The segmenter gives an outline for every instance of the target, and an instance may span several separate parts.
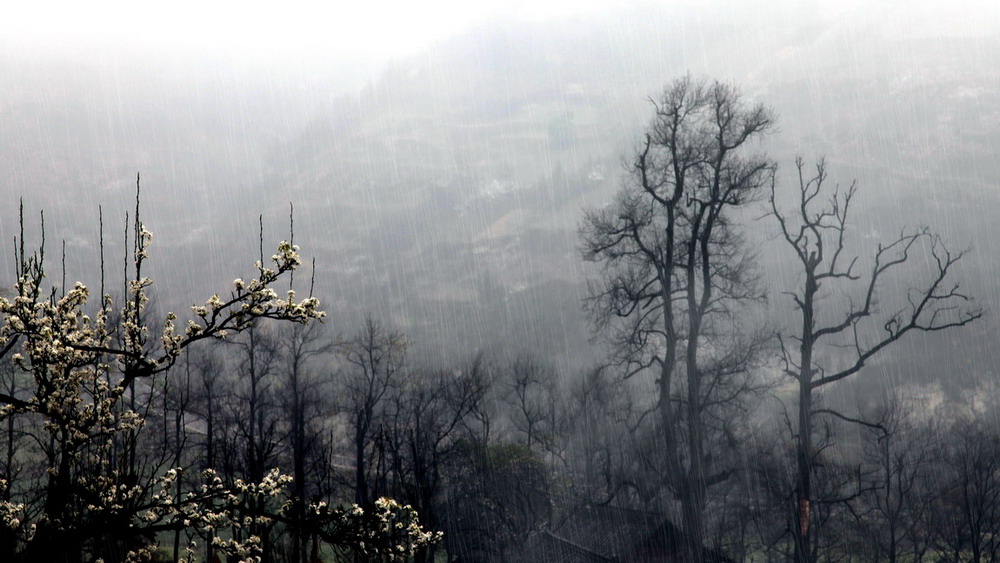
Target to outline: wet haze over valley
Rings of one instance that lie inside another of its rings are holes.
[[[295,242],[316,261],[315,288],[335,333],[353,332],[367,311],[405,331],[417,356],[442,364],[476,350],[519,349],[543,353],[566,374],[603,358],[580,304],[594,270],[581,259],[577,230],[584,209],[608,204],[622,182],[623,163],[638,144],[652,108],[647,98],[684,73],[737,83],[748,98],[774,107],[779,128],[758,148],[780,162],[780,184],[789,189],[794,156],[827,158],[831,179],[860,186],[851,247],[862,251],[908,227],[928,224],[956,247],[972,249],[955,277],[989,314],[973,328],[913,339],[879,358],[854,383],[832,391],[846,395],[907,382],[939,385],[944,397],[992,396],[1000,377],[998,310],[1000,185],[1000,28],[997,9],[970,2],[827,3],[787,1],[746,4],[642,3],[613,8],[594,4],[438,4],[428,11],[380,3],[351,11],[297,4],[278,15],[262,4],[204,8],[195,2],[162,8],[171,13],[135,13],[130,3],[99,9],[53,5],[19,11],[0,28],[0,187],[9,205],[0,220],[0,240],[11,241],[17,230],[16,199],[22,197],[29,218],[45,209],[48,242],[66,239],[66,278],[96,284],[98,205],[103,207],[109,264],[121,264],[120,235],[126,210],[133,205],[136,171],[142,174],[143,220],[155,236],[149,266],[160,308],[182,312],[228,286],[234,275],[249,275],[258,251],[258,216],[263,214],[265,246],[287,237],[289,202],[295,207]],[[757,244],[774,324],[793,318],[791,300],[781,292],[797,283],[794,265],[761,207],[745,217],[746,232]],[[13,260],[0,261],[3,285],[13,282]]]

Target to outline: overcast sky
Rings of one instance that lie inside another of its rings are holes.
[[[292,0],[279,3],[273,0],[174,0],[167,2],[141,2],[133,0],[102,0],[83,2],[75,0],[37,0],[6,6],[0,26],[0,34],[20,45],[74,47],[84,44],[144,45],[189,51],[206,50],[231,53],[262,60],[311,53],[324,58],[356,57],[382,59],[411,55],[471,25],[500,16],[539,19],[592,12],[614,4],[604,0],[426,0],[420,2],[392,0]]]
[[[150,48],[183,55],[217,54],[266,63],[300,57],[313,62],[355,60],[375,63],[416,54],[432,44],[476,24],[501,18],[544,19],[632,6],[682,6],[718,14],[733,10],[748,11],[764,21],[781,21],[789,13],[804,8],[821,13],[825,17],[861,21],[879,18],[891,1],[872,4],[858,0],[763,0],[756,2],[698,2],[687,0],[290,0],[178,0],[155,2],[128,0],[34,0],[7,4],[0,19],[0,36],[10,46],[33,53],[77,51],[94,44],[115,48]],[[906,5],[906,21],[888,22],[910,31],[932,28],[946,34],[972,35],[997,32],[997,3],[978,0],[895,0]]]

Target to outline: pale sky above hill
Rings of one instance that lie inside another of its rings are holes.
[[[319,75],[336,67],[344,84],[361,85],[392,59],[406,59],[471,28],[503,21],[535,21],[627,11],[640,16],[665,8],[689,21],[718,18],[729,25],[759,27],[762,33],[803,25],[803,15],[868,33],[897,37],[983,36],[1000,34],[1000,4],[992,0],[883,0],[874,4],[867,0],[359,0],[175,0],[154,2],[143,0],[33,0],[7,4],[0,14],[0,57],[30,63],[47,58],[75,62],[93,60],[140,64],[155,70],[166,65],[187,68],[190,61],[220,62],[267,74],[295,68],[304,75]]]
[[[390,59],[410,56],[473,25],[505,18],[540,20],[612,10],[676,7],[720,14],[737,11],[775,22],[804,9],[827,18],[861,23],[882,20],[891,33],[894,24],[910,33],[936,33],[950,35],[976,35],[996,33],[999,28],[997,3],[978,0],[955,0],[946,4],[935,0],[896,0],[905,6],[903,22],[897,12],[887,12],[893,1],[872,4],[859,0],[763,0],[748,3],[683,0],[287,0],[176,0],[155,2],[131,0],[34,0],[7,4],[0,19],[0,43],[26,50],[35,55],[51,51],[78,55],[90,47],[157,49],[184,55],[214,53],[252,61],[285,63],[291,56],[316,60],[356,60],[377,63]],[[782,24],[795,25],[794,18]]]
[[[362,56],[376,59],[410,55],[469,26],[498,16],[540,19],[593,12],[614,4],[604,0],[429,0],[417,2],[394,0],[288,0],[280,3],[273,0],[174,0],[165,3],[128,0],[98,0],[87,2],[72,0],[37,0],[6,7],[0,26],[0,35],[21,44],[60,46],[95,43],[165,46],[195,50],[201,49],[232,51],[251,57],[267,58],[334,49],[340,56]]]

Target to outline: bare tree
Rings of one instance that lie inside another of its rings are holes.
[[[186,455],[189,438],[187,427],[191,407],[193,387],[192,378],[192,361],[189,349],[185,349],[182,369],[183,375],[172,378],[164,378],[163,401],[163,408],[164,422],[168,422],[168,414],[172,414],[172,419],[169,424],[164,424],[164,444],[170,452],[170,467],[186,467],[189,462]],[[173,561],[176,563],[181,556],[181,535],[183,530],[178,529],[173,532]],[[179,497],[183,494],[183,488],[186,484],[183,479],[178,478],[175,483],[174,494]]]
[[[322,496],[310,460],[317,461],[320,456],[323,416],[332,414],[332,409],[323,409],[321,380],[317,377],[311,362],[317,357],[330,352],[333,348],[333,343],[325,339],[321,324],[296,325],[279,337],[282,364],[279,375],[282,388],[281,399],[285,430],[290,457],[293,482],[293,519],[305,522],[308,498]],[[305,560],[307,538],[302,532],[302,524],[293,524],[291,532],[292,547],[291,562],[298,563]]]
[[[242,463],[237,473],[252,480],[261,480],[271,468],[278,466],[281,447],[280,424],[281,420],[276,389],[276,365],[278,361],[278,341],[270,325],[254,322],[240,336],[229,341],[236,351],[232,358],[236,368],[233,374],[234,392],[231,396],[230,405],[236,415],[235,435],[240,438],[235,445],[239,448],[238,458]],[[246,529],[238,528],[232,532],[238,536],[249,534],[261,538],[264,563],[272,560],[272,541],[269,523],[255,523]],[[263,510],[264,506],[256,506],[256,510]]]
[[[480,407],[489,385],[480,372],[465,370],[444,370],[427,373],[416,373],[402,384],[394,398],[392,421],[385,436],[387,452],[392,460],[393,478],[403,497],[415,507],[426,525],[437,530],[443,523],[447,508],[442,499],[449,466],[461,444],[468,444],[468,420]],[[421,563],[435,561],[435,546],[428,546],[416,554],[416,560]]]
[[[348,421],[352,432],[352,446],[355,465],[354,476],[355,502],[361,506],[368,506],[374,499],[372,492],[373,471],[381,469],[384,474],[384,461],[372,463],[374,457],[385,457],[376,446],[375,434],[381,431],[378,426],[381,422],[388,394],[402,377],[406,358],[407,344],[402,333],[385,327],[369,314],[362,329],[349,339],[339,339],[335,346],[336,355],[346,365],[339,375],[344,391],[344,403],[342,407],[349,417]]]
[[[936,496],[934,478],[935,465],[940,461],[934,437],[936,428],[928,423],[917,426],[905,404],[897,395],[892,395],[884,404],[865,414],[863,453],[868,472],[866,478],[869,482],[857,502],[851,505],[859,531],[856,553],[865,555],[868,560],[895,563],[899,561],[922,561],[931,545],[931,535],[928,529],[929,518]]]
[[[568,443],[570,477],[568,484],[578,503],[603,505],[618,499],[624,490],[637,488],[639,484],[632,477],[635,468],[645,466],[646,458],[644,449],[631,450],[627,422],[632,414],[628,384],[622,385],[611,373],[607,366],[599,365],[587,369],[572,382],[568,397],[570,430],[564,438]],[[640,499],[654,496],[639,493]]]
[[[530,449],[534,448],[543,453],[554,452],[564,417],[561,411],[557,385],[557,373],[538,359],[528,354],[522,354],[510,361],[503,373],[504,403],[517,440],[522,441],[524,446]]]
[[[934,531],[934,544],[942,560],[955,562],[968,561],[977,563],[1000,560],[1000,459],[1000,440],[983,420],[957,420],[947,433],[943,470],[937,480],[942,493],[933,507],[930,530]]]
[[[587,310],[612,344],[616,359],[630,375],[652,369],[657,379],[658,398],[654,418],[662,437],[658,449],[662,454],[662,482],[681,503],[686,555],[691,562],[704,560],[704,513],[708,489],[730,478],[738,468],[713,455],[738,445],[741,424],[735,416],[754,387],[752,373],[763,339],[750,333],[741,321],[741,310],[763,297],[754,270],[754,260],[735,223],[735,211],[756,199],[772,177],[773,164],[766,157],[747,154],[748,145],[772,129],[775,117],[764,105],[749,105],[735,87],[716,82],[695,81],[688,77],[674,81],[654,104],[655,115],[631,169],[631,179],[608,208],[587,213],[581,228],[584,258],[601,264],[602,279],[592,285]]]
[[[227,471],[218,463],[220,458],[226,459],[227,455],[219,456],[220,443],[219,436],[227,433],[221,431],[225,417],[216,412],[222,408],[227,395],[223,391],[225,384],[225,371],[220,356],[210,349],[195,351],[193,357],[189,355],[184,360],[190,364],[195,380],[192,384],[191,410],[204,424],[204,437],[195,448],[197,454],[195,458],[197,466],[202,470],[221,471],[225,480],[230,482],[235,479],[235,467]],[[214,532],[209,532],[205,547],[205,561],[212,561],[214,550],[212,543]]]
[[[771,211],[779,226],[783,240],[792,248],[804,275],[804,284],[791,295],[800,316],[800,328],[793,338],[797,347],[782,342],[782,356],[786,372],[798,382],[797,468],[794,541],[796,562],[815,561],[816,552],[811,533],[811,513],[814,496],[811,483],[818,454],[813,444],[813,416],[820,414],[846,418],[833,410],[813,408],[814,395],[817,390],[858,373],[870,360],[910,332],[936,332],[966,325],[981,317],[981,310],[970,305],[970,300],[949,277],[964,253],[950,251],[941,239],[925,228],[903,234],[887,244],[879,244],[869,264],[863,266],[858,257],[848,257],[848,219],[856,189],[854,184],[842,191],[837,187],[829,193],[825,163],[821,160],[810,177],[801,158],[797,159],[798,181],[796,203],[792,211],[782,211],[778,205],[775,186],[772,181],[770,201]],[[892,300],[877,293],[885,279],[900,270],[919,254],[929,269],[924,279],[904,292],[896,309],[890,309]],[[834,369],[819,364],[817,350],[822,345],[838,346],[841,355],[850,354],[847,364]],[[851,299],[846,312],[838,312],[834,306],[822,307],[823,298],[833,292],[820,293],[820,288],[827,284]],[[876,300],[881,302],[884,313],[877,310]]]

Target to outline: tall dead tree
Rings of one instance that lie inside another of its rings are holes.
[[[687,76],[669,85],[654,106],[656,112],[633,164],[630,179],[609,207],[587,213],[581,228],[584,258],[601,264],[602,278],[591,286],[588,309],[597,326],[608,336],[619,364],[626,366],[628,376],[652,370],[657,378],[656,422],[661,436],[662,483],[681,504],[687,561],[704,561],[704,512],[709,488],[730,478],[738,466],[723,463],[722,451],[735,447],[740,431],[738,412],[753,387],[751,371],[763,341],[742,325],[743,309],[763,297],[754,268],[753,254],[747,248],[734,221],[736,210],[757,199],[772,177],[773,163],[764,156],[747,153],[749,145],[773,128],[774,115],[766,106],[749,104],[735,87],[717,82],[696,81]]]
[[[965,253],[950,251],[940,237],[923,228],[912,232],[904,232],[887,244],[878,244],[869,264],[863,264],[857,256],[848,257],[848,218],[856,191],[855,183],[845,190],[828,190],[826,165],[821,159],[810,177],[801,158],[796,160],[798,175],[797,201],[792,211],[781,211],[772,182],[770,199],[771,211],[779,224],[782,238],[793,250],[804,275],[803,285],[791,294],[801,323],[793,347],[782,343],[782,356],[786,372],[798,381],[798,420],[796,454],[797,477],[795,510],[794,559],[798,562],[815,561],[815,540],[810,533],[810,514],[813,497],[811,482],[817,454],[813,445],[813,416],[823,414],[844,417],[828,409],[814,409],[814,395],[819,389],[857,374],[869,361],[911,332],[935,332],[967,325],[980,317],[982,313],[951,279],[951,273]],[[927,264],[923,279],[908,272],[913,285],[898,297],[898,305],[893,308],[891,296],[878,293],[885,279],[912,267],[918,259]],[[847,362],[835,369],[819,364],[816,352],[824,345],[838,347],[841,356],[849,355]],[[848,296],[850,300],[845,312],[834,304],[823,305],[831,294]],[[828,292],[819,292],[828,283]]]

